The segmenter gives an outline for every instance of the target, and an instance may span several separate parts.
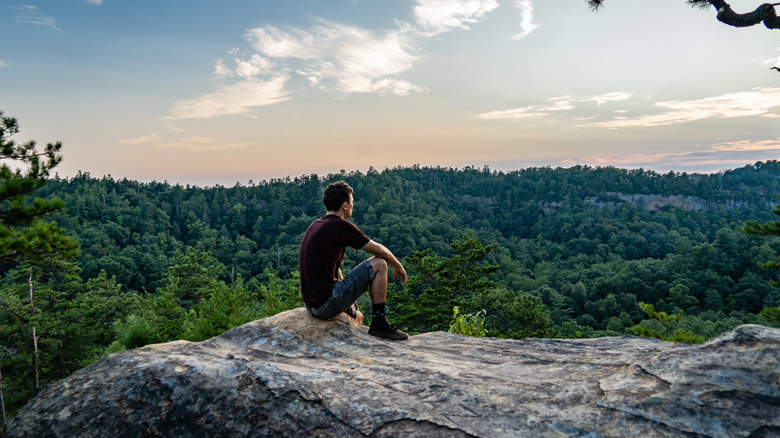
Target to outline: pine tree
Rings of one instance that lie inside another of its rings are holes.
[[[400,293],[389,295],[398,301],[399,325],[414,331],[426,331],[440,329],[448,330],[454,306],[471,311],[473,299],[488,290],[497,287],[497,283],[489,279],[489,275],[498,270],[501,266],[482,263],[483,259],[494,249],[494,245],[483,246],[478,239],[464,236],[463,240],[455,240],[450,245],[454,253],[453,257],[444,257],[434,254],[429,250],[415,252],[413,256],[407,259],[407,269],[416,273],[408,279],[407,289]]]
[[[758,5],[754,11],[745,13],[737,13],[732,8],[725,0],[686,0],[687,4],[695,8],[704,9],[708,9],[712,6],[717,12],[717,19],[725,24],[736,27],[749,27],[763,23],[768,29],[780,29],[780,19],[775,10],[776,3],[765,3]],[[597,10],[603,7],[604,0],[585,0],[591,10]]]
[[[706,342],[706,338],[695,334],[689,330],[681,328],[680,326],[684,318],[684,311],[680,309],[676,315],[668,315],[664,312],[659,312],[650,304],[640,302],[639,306],[648,316],[653,321],[658,322],[665,332],[664,334],[656,330],[639,325],[632,327],[632,330],[638,335],[642,337],[654,338],[674,342],[692,343],[693,344]]]
[[[51,171],[62,159],[59,152],[62,146],[61,142],[47,144],[43,151],[36,150],[36,141],[31,140],[23,144],[18,144],[10,138],[19,132],[19,125],[14,117],[6,117],[0,112],[0,262],[38,259],[49,256],[57,255],[62,258],[70,258],[74,256],[77,245],[75,240],[65,236],[55,224],[42,222],[41,219],[48,214],[63,209],[63,203],[58,200],[49,200],[34,196],[35,192],[45,185]]]
[[[748,221],[742,230],[748,234],[768,236],[780,236],[780,221],[771,221],[761,224],[756,221]],[[777,280],[780,269],[780,256],[775,260],[771,260],[763,263],[759,263],[760,266],[771,271],[775,274],[775,280],[771,281],[772,286],[776,287],[780,287],[780,280]],[[771,324],[778,324],[778,319],[777,315],[780,315],[780,307],[767,307],[762,310],[761,315]],[[780,217],[780,205],[778,205],[772,211],[776,216]]]
[[[747,234],[767,236],[780,236],[780,221],[775,220],[761,224],[756,221],[748,221],[742,229]],[[759,263],[760,266],[775,272],[780,271],[780,256],[775,260],[770,261],[763,263]],[[771,211],[780,218],[780,204]],[[772,281],[772,286],[780,287],[780,281]]]

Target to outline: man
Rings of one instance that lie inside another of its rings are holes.
[[[368,334],[390,340],[405,340],[409,336],[387,321],[385,313],[388,279],[388,265],[392,266],[394,277],[406,284],[407,275],[403,266],[386,247],[370,239],[352,223],[346,220],[353,215],[353,190],[346,182],[340,181],[328,185],[323,192],[323,200],[327,213],[312,223],[306,231],[300,248],[299,265],[302,296],[307,310],[317,318],[330,319],[345,311],[362,324],[363,316],[357,308],[356,299],[368,289],[372,305],[372,320]],[[341,265],[346,246],[364,250],[374,255],[353,269],[345,278],[342,273]]]

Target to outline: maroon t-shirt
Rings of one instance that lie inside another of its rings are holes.
[[[338,270],[341,265],[346,245],[358,249],[366,245],[371,240],[352,223],[332,214],[328,214],[316,220],[309,226],[304,236],[300,249],[299,264],[301,287],[301,292],[304,302],[311,307],[317,308],[330,298],[333,287],[338,278]]]

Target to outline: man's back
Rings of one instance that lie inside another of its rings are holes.
[[[317,307],[329,298],[334,284],[338,279],[338,269],[340,268],[346,246],[360,249],[371,240],[353,224],[333,214],[328,214],[312,222],[306,232],[300,248],[299,264],[301,283],[301,291],[305,303],[312,307]]]

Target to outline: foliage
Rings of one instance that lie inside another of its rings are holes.
[[[78,277],[78,267],[66,261],[76,256],[77,242],[53,223],[43,222],[45,217],[62,209],[63,202],[38,195],[40,190],[47,182],[50,172],[61,160],[61,142],[47,144],[42,152],[37,149],[34,140],[19,145],[11,138],[20,131],[16,118],[6,117],[0,112],[0,274],[4,275],[0,288],[0,331],[5,349],[16,354],[0,356],[0,369],[7,368],[6,379],[0,381],[0,386],[11,389],[9,397],[0,397],[0,406],[5,420],[7,399],[11,412],[17,410],[26,399],[37,392],[40,386],[72,372],[87,363],[93,353],[91,333],[79,330],[80,321],[71,319],[73,308],[78,301],[73,285]]]
[[[204,299],[197,304],[190,312],[184,324],[184,339],[192,341],[201,341],[221,334],[228,330],[239,326],[243,324],[260,318],[261,314],[255,293],[244,286],[243,280],[239,274],[235,281],[231,285],[221,283]]]
[[[280,280],[272,270],[267,275],[267,284],[260,284],[255,278],[246,284],[241,275],[237,274],[227,283],[217,277],[225,268],[208,253],[200,252],[191,248],[186,251],[177,253],[178,263],[170,267],[165,285],[155,293],[136,297],[135,311],[114,324],[119,343],[112,345],[110,351],[138,347],[149,344],[167,342],[179,339],[194,341],[205,340],[248,322],[286,310],[302,306],[302,300],[297,288],[297,278],[292,280]],[[190,277],[184,278],[180,276],[182,272],[187,272]]]
[[[727,25],[738,27],[748,27],[763,23],[768,29],[780,29],[780,16],[777,15],[774,8],[777,4],[768,3],[760,4],[754,11],[740,14],[735,12],[725,0],[686,0],[687,4],[695,8],[702,9],[708,9],[711,5],[718,12],[717,15],[718,20]],[[591,10],[595,11],[602,8],[605,0],[585,0]]]
[[[62,146],[60,142],[47,144],[43,151],[37,151],[35,141],[31,140],[23,144],[16,143],[11,137],[19,132],[19,125],[14,117],[6,117],[0,112],[0,262],[38,259],[55,255],[65,258],[70,258],[75,255],[76,241],[61,234],[61,230],[53,224],[42,222],[42,218],[51,213],[62,209],[63,203],[57,199],[51,200],[41,197],[35,197],[32,195],[46,184],[50,172],[61,160],[60,150]]]
[[[167,342],[179,339],[202,340],[216,335],[253,319],[259,315],[255,295],[246,288],[240,274],[228,285],[217,277],[226,268],[214,259],[210,253],[189,248],[185,251],[176,253],[177,264],[170,266],[165,285],[156,292],[136,297],[135,311],[122,320],[116,322],[115,329],[122,348],[134,348],[153,343]],[[118,349],[116,345],[111,350]]]
[[[100,321],[90,317],[95,313],[86,310],[97,304],[89,302],[99,288],[94,280],[85,287],[78,275],[79,271],[76,264],[57,259],[29,264],[22,264],[8,272],[0,285],[0,333],[5,347],[13,349],[17,354],[0,358],[0,366],[4,372],[3,387],[7,389],[5,400],[8,404],[8,410],[12,413],[19,409],[29,397],[35,394],[37,388],[53,382],[68,375],[98,358],[111,337],[105,336],[111,332],[100,326]],[[120,312],[121,302],[108,299],[103,309]],[[36,345],[31,341],[33,329],[36,336]]]
[[[743,226],[742,230],[748,234],[766,236],[780,236],[780,221],[776,220],[766,222],[762,224],[754,220],[750,220]],[[775,274],[775,278],[771,282],[772,285],[776,287],[780,287],[780,281],[777,280],[777,273],[780,272],[780,255],[776,259],[757,263],[762,267],[771,271]],[[777,216],[780,216],[780,205],[777,205],[771,212]]]
[[[164,287],[156,294],[142,295],[136,296],[136,300],[132,307],[134,311],[122,319],[115,322],[115,328],[118,340],[125,349],[137,348],[145,345],[171,341],[181,338],[186,313],[176,296],[174,288]]]
[[[483,309],[473,314],[463,314],[459,313],[459,309],[456,305],[453,309],[453,319],[450,323],[448,332],[453,333],[476,337],[485,337],[488,332],[484,327],[485,318],[486,314],[486,310]]]
[[[475,305],[486,308],[488,312],[487,326],[493,336],[518,339],[532,337],[556,337],[556,331],[552,326],[550,312],[540,298],[524,292],[512,292],[505,289],[497,288],[488,291],[478,296]]]
[[[432,253],[430,249],[417,252],[406,260],[407,271],[415,272],[409,278],[406,291],[398,299],[399,324],[415,331],[427,331],[438,328],[448,327],[449,315],[453,307],[461,305],[468,306],[468,302],[496,285],[494,281],[487,279],[488,275],[498,270],[499,266],[480,263],[494,247],[494,245],[483,246],[477,239],[464,235],[462,240],[455,240],[450,245],[454,254],[450,257],[442,257]]]
[[[166,285],[172,288],[173,292],[184,308],[188,309],[197,304],[207,296],[216,288],[220,277],[226,269],[224,265],[216,261],[210,252],[197,250],[189,246],[185,251],[176,251],[176,263],[170,266],[166,278]]]
[[[765,308],[760,312],[760,316],[770,325],[776,327],[780,327],[780,307],[773,307],[769,308]]]
[[[768,286],[772,273],[756,265],[777,256],[780,242],[737,233],[730,224],[771,219],[765,205],[780,192],[780,163],[772,161],[711,175],[576,166],[568,169],[532,168],[506,173],[474,168],[398,168],[364,174],[357,172],[267,181],[246,186],[204,188],[91,177],[85,173],[68,180],[53,179],[43,190],[46,196],[63,198],[69,212],[55,214],[58,224],[78,236],[83,252],[77,260],[84,279],[96,278],[103,269],[121,285],[123,294],[138,291],[152,295],[169,282],[170,268],[182,263],[177,254],[192,250],[210,254],[223,268],[215,279],[229,283],[231,270],[245,279],[265,284],[272,269],[279,280],[295,282],[298,246],[308,224],[321,213],[321,188],[330,181],[343,178],[355,188],[357,202],[353,220],[371,237],[392,249],[402,260],[426,251],[434,261],[455,256],[450,243],[467,235],[493,247],[480,264],[502,267],[484,276],[506,295],[495,300],[507,304],[522,292],[541,299],[555,330],[573,328],[566,336],[623,334],[645,316],[636,302],[647,302],[668,313],[682,309],[691,318],[713,310],[746,322],[762,308],[780,305],[780,295]],[[468,313],[489,307],[477,305],[478,295],[470,294],[442,310],[435,328],[447,328],[454,304]],[[486,323],[492,334],[501,333],[500,313],[489,311]],[[348,249],[344,259],[345,270],[363,260],[365,253]],[[189,277],[198,278],[197,270],[182,270],[179,290],[187,296]],[[422,283],[410,291],[389,294],[392,301],[423,292]],[[200,298],[190,297],[185,307],[190,308]],[[192,268],[203,264],[192,259]]]
[[[640,308],[653,320],[657,321],[664,329],[665,333],[661,333],[653,329],[638,325],[631,329],[638,335],[644,337],[649,337],[673,342],[696,343],[702,343],[707,340],[703,337],[695,334],[688,330],[678,327],[683,319],[683,310],[681,310],[675,315],[668,315],[664,312],[657,312],[651,304],[639,303]]]
[[[266,317],[271,316],[284,311],[289,310],[303,306],[303,300],[298,288],[300,280],[297,270],[291,279],[283,280],[279,278],[274,270],[269,270],[266,276],[266,283],[260,285],[261,305],[261,316]]]

